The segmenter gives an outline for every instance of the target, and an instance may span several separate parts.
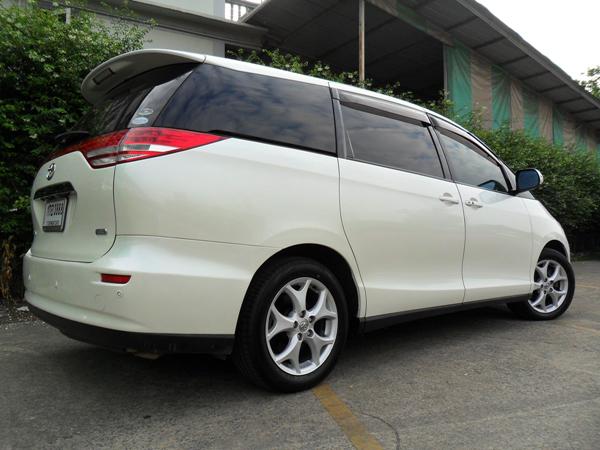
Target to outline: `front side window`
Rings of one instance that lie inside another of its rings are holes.
[[[351,157],[356,160],[442,178],[443,172],[439,158],[428,129],[420,123],[388,117],[342,105],[342,111],[344,126],[350,149]]]
[[[508,192],[506,180],[502,171],[498,164],[484,151],[464,138],[446,130],[439,129],[439,136],[449,161],[453,176],[456,182],[479,187],[483,189],[504,192]]]

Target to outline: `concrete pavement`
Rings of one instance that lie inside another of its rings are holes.
[[[600,447],[600,261],[576,262],[578,286],[572,307],[561,319],[550,322],[528,322],[516,318],[504,308],[490,308],[418,321],[387,329],[351,340],[332,375],[326,381],[331,396],[345,406],[372,440],[385,448],[517,448],[596,449]],[[229,362],[200,356],[169,356],[151,361],[111,352],[71,340],[40,322],[4,324],[0,329],[0,448],[336,448],[352,448],[351,431],[339,425],[339,419],[314,391],[290,395],[269,394],[245,382]]]

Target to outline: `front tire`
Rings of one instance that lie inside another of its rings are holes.
[[[293,392],[308,389],[319,383],[333,368],[346,340],[348,325],[348,310],[342,287],[333,273],[319,262],[303,257],[290,257],[278,261],[260,270],[249,288],[239,317],[233,358],[239,370],[253,382],[266,388],[286,392]]]
[[[549,320],[557,318],[565,312],[571,304],[575,288],[575,278],[573,269],[571,264],[563,254],[555,250],[549,249],[544,249],[540,256],[534,272],[534,290],[529,300],[521,302],[511,303],[507,305],[513,312],[524,318],[532,320]]]

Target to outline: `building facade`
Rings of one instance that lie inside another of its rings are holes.
[[[260,48],[266,29],[226,18],[226,12],[233,18],[239,18],[258,4],[260,0],[135,0],[125,2],[121,0],[90,0],[78,5],[69,5],[63,1],[39,0],[37,3],[39,7],[50,9],[64,9],[67,20],[69,16],[83,10],[95,13],[101,19],[109,23],[118,20],[142,23],[151,18],[154,24],[150,29],[146,37],[145,48],[167,48],[221,56],[225,56],[225,48],[228,44],[233,47]],[[1,5],[9,5],[28,6],[29,0],[0,0]],[[122,9],[125,5],[127,9],[126,15]],[[231,16],[234,12],[238,16]]]
[[[366,0],[366,74],[378,83],[398,83],[421,98],[434,100],[444,90],[453,102],[455,113],[461,115],[478,114],[486,127],[493,128],[508,126],[568,147],[600,153],[600,100],[588,93],[563,71],[477,2],[473,0]],[[146,47],[167,48],[224,56],[228,48],[276,48],[329,64],[336,70],[356,70],[358,63],[358,0],[171,0],[132,0],[126,3],[136,18],[122,16],[109,7],[123,7],[123,0],[90,0],[83,6],[75,7],[47,0],[41,0],[40,7],[91,10],[106,21],[121,20],[142,21],[153,18],[154,24],[147,37]],[[4,0],[4,4],[27,4],[26,0]]]

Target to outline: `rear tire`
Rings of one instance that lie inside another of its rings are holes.
[[[277,261],[260,270],[248,289],[239,317],[233,359],[240,372],[257,385],[282,392],[295,392],[311,388],[324,379],[333,368],[345,344],[348,327],[348,309],[342,286],[332,272],[319,262],[303,257],[289,257]]]
[[[508,303],[509,309],[521,317],[531,320],[552,320],[562,315],[570,307],[575,289],[575,278],[573,269],[571,264],[563,254],[555,250],[549,249],[544,249],[539,258],[534,275],[535,288],[531,296],[527,301]]]

